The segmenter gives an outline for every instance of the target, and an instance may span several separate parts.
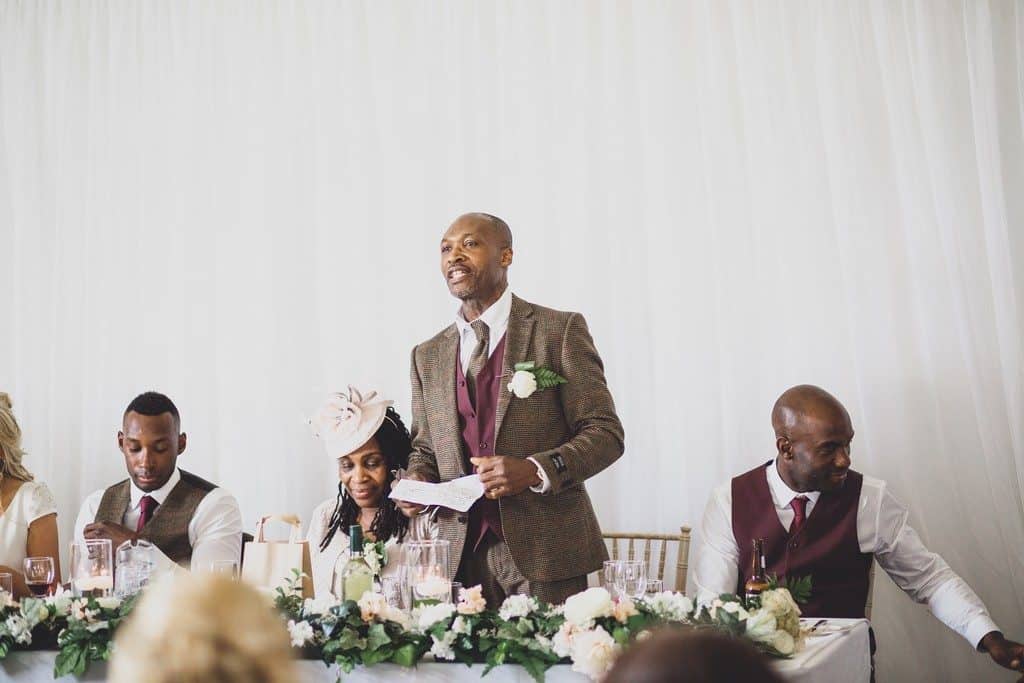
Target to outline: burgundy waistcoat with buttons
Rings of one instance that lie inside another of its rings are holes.
[[[861,552],[857,532],[857,514],[863,478],[861,474],[850,470],[843,487],[839,490],[822,493],[800,530],[791,535],[780,523],[768,484],[765,464],[735,478],[731,481],[732,501],[732,526],[739,553],[739,569],[736,593],[741,595],[751,574],[752,539],[764,537],[767,573],[782,577],[800,578],[808,575],[812,577],[811,596],[808,602],[800,606],[803,617],[864,618],[872,554]]]
[[[464,466],[466,472],[474,472],[474,467],[468,458],[495,455],[494,448],[498,399],[501,385],[505,343],[504,335],[476,377],[476,405],[470,398],[462,365],[457,356],[457,403],[462,435]],[[483,497],[476,501],[469,511],[469,526],[467,532],[467,544],[472,538],[473,550],[477,548],[488,532],[494,533],[497,537],[503,539],[500,510],[498,501]]]

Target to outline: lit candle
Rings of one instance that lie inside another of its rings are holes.
[[[96,575],[77,578],[75,582],[77,587],[80,592],[86,592],[98,590],[105,591],[110,591],[113,587],[113,580],[111,576],[107,575]]]

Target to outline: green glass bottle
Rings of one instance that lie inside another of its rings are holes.
[[[350,556],[341,573],[341,599],[346,601],[350,600],[358,602],[365,593],[372,592],[373,574],[364,557],[363,550],[363,531],[360,525],[352,525],[349,530],[350,548]]]

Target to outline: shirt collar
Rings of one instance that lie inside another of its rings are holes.
[[[499,299],[485,310],[477,319],[486,323],[489,329],[497,329],[506,327],[510,316],[512,299],[511,289],[507,286]],[[455,322],[461,336],[467,329],[471,329],[471,324],[465,320],[460,307],[456,310]]]
[[[137,508],[142,498],[147,495],[154,499],[158,504],[162,505],[170,493],[181,479],[179,468],[175,468],[171,476],[165,484],[155,491],[149,492],[144,492],[135,485],[134,481],[129,478],[131,495],[130,500],[130,508],[133,509]]]
[[[806,496],[812,505],[816,503],[821,494],[821,491],[813,491],[801,492],[793,491],[784,481],[778,471],[777,462],[773,460],[766,468],[767,474],[767,479],[775,507],[781,509],[789,508],[792,500],[799,496]]]

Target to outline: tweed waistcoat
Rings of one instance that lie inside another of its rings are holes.
[[[782,577],[800,578],[808,575],[812,577],[811,598],[801,608],[802,614],[807,617],[863,618],[868,591],[871,553],[861,553],[857,531],[857,513],[863,479],[862,475],[850,470],[843,488],[833,491],[822,492],[810,515],[795,534],[790,534],[780,523],[767,480],[766,463],[732,480],[732,525],[739,552],[739,572],[736,592],[740,595],[751,574],[752,539],[764,537],[767,572]]]
[[[217,486],[183,470],[179,470],[181,478],[168,495],[163,504],[159,505],[142,530],[140,537],[151,542],[173,561],[186,568],[190,568],[192,549],[188,533],[188,527],[198,505],[209,492]],[[103,495],[94,521],[121,524],[130,504],[130,481],[126,479],[106,489]]]
[[[469,459],[473,457],[491,456],[495,454],[495,434],[497,406],[502,377],[502,367],[505,345],[504,335],[476,377],[476,404],[471,400],[461,363],[456,362],[457,374],[457,405],[463,445],[464,468],[467,473],[475,470]],[[467,535],[475,550],[489,531],[503,539],[499,502],[490,498],[482,497],[474,503],[469,512],[469,524]]]

